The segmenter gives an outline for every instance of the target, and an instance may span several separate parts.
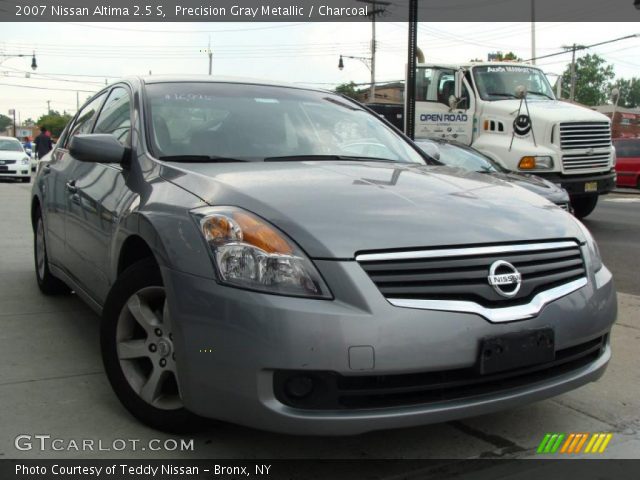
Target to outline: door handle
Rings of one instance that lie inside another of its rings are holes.
[[[66,183],[66,187],[67,191],[74,194],[77,193],[78,189],[76,186],[76,180],[71,180],[67,182]]]

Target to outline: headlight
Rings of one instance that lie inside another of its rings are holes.
[[[28,165],[30,163],[30,159],[28,157],[24,157],[21,161],[21,164],[24,165]]]
[[[235,207],[203,207],[191,211],[211,251],[220,281],[226,284],[275,294],[321,298],[332,298],[331,293],[314,265],[291,239],[264,220],[251,213]]]
[[[586,227],[578,219],[574,218],[574,220],[578,225],[582,231],[585,237],[590,259],[590,263],[592,268],[594,272],[598,272],[603,266],[603,265],[599,249],[595,240],[592,235]]]
[[[617,154],[615,146],[612,146],[612,167],[615,167],[617,162]]]
[[[552,157],[548,156],[526,156],[521,158],[518,167],[521,170],[549,170],[553,168],[554,164]]]

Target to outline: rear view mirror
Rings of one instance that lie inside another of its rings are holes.
[[[78,134],[71,138],[69,149],[71,156],[80,161],[98,163],[123,163],[129,153],[129,149],[124,146],[111,134]]]

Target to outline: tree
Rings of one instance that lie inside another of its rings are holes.
[[[28,126],[30,127],[35,126],[35,121],[31,118],[29,118],[25,120],[24,119],[23,124],[24,126]]]
[[[510,51],[505,54],[500,51],[493,53],[488,54],[488,61],[512,61],[521,62],[524,60],[516,54],[514,52]]]
[[[640,78],[633,77],[629,80],[622,78],[616,79],[616,81],[609,85],[609,92],[614,88],[619,88],[620,96],[618,103],[618,105],[624,108],[636,108],[640,107]]]
[[[52,136],[57,137],[59,136],[66,125],[72,118],[70,115],[66,114],[61,115],[58,111],[51,111],[46,115],[44,115],[39,118],[37,122],[37,126],[44,127],[51,132]]]
[[[352,80],[351,82],[338,85],[334,90],[336,93],[345,95],[358,101],[358,95],[357,86]]]
[[[13,124],[13,120],[9,117],[2,114],[0,114],[0,132],[2,132],[8,127]]]
[[[586,54],[576,60],[576,68],[575,101],[586,105],[593,106],[599,105],[605,103],[610,96],[609,83],[615,76],[613,66],[607,64],[605,60],[596,54]],[[565,70],[562,77],[563,98],[570,98],[571,74],[571,66],[569,65]]]

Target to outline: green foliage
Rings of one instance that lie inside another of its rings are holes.
[[[358,101],[358,95],[357,86],[352,80],[351,82],[338,85],[334,90],[336,93],[345,95]]]
[[[514,52],[510,51],[505,54],[503,52],[499,51],[489,55],[494,57],[490,60],[493,61],[514,61],[521,62],[524,60],[516,54]],[[479,60],[470,60],[473,61],[481,61]]]
[[[640,78],[632,77],[631,79],[627,80],[623,78],[616,79],[616,81],[609,85],[609,92],[614,88],[619,88],[620,96],[618,103],[619,106],[626,108],[636,108],[640,107]]]
[[[39,127],[43,126],[49,130],[54,137],[58,137],[66,125],[71,119],[71,115],[66,114],[61,114],[56,111],[50,111],[49,114],[41,116],[36,122]]]
[[[8,127],[13,124],[13,120],[9,117],[2,114],[0,114],[0,132],[2,132]]]
[[[610,92],[609,83],[615,76],[612,64],[608,65],[604,59],[596,54],[586,54],[576,60],[576,74],[575,101],[590,106],[596,106],[604,103],[610,98]],[[571,72],[570,64],[564,72],[562,77],[563,87],[563,98],[570,98]]]

